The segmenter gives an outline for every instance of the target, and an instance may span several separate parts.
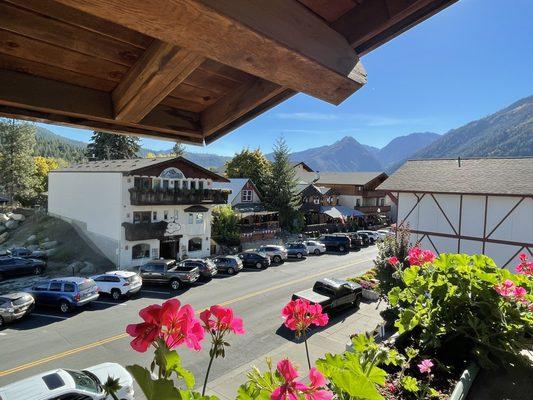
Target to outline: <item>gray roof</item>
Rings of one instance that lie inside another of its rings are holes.
[[[239,193],[241,192],[244,186],[249,180],[249,178],[232,178],[227,182],[216,182],[212,185],[214,189],[222,189],[231,190],[231,194],[228,197],[227,204],[231,204]]]
[[[410,160],[405,163],[391,176],[376,189],[380,190],[406,192],[451,193],[486,194],[511,195],[533,195],[533,157],[523,157],[521,158],[472,158],[460,159],[461,167],[456,159]]]
[[[156,158],[142,158],[128,159],[114,160],[88,161],[67,166],[53,171],[55,172],[127,172],[159,164],[173,159],[175,157],[158,157]]]
[[[385,173],[381,171],[371,172],[302,172],[298,171],[296,177],[299,182],[315,183],[321,185],[335,184],[354,185],[364,185],[383,174]],[[314,180],[318,177],[317,181]]]

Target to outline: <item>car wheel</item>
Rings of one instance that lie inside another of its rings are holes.
[[[233,275],[235,272],[233,268],[228,268],[227,273],[229,275]]]
[[[68,313],[70,310],[70,304],[66,301],[61,301],[59,305],[59,308],[62,313]]]
[[[40,275],[41,273],[41,267],[37,266],[34,269],[34,275]]]
[[[339,245],[339,252],[345,252],[345,248],[342,244],[340,247]]]
[[[1,329],[4,325],[4,320],[0,315],[0,327]]]
[[[112,289],[111,291],[111,295],[114,300],[119,300],[121,296],[121,291],[118,289]]]
[[[354,307],[354,308],[359,309],[361,301],[361,297],[360,296],[352,303]]]
[[[276,263],[281,263],[282,260],[281,257],[276,255],[276,256],[273,257],[273,261]]]
[[[296,259],[302,259],[303,256],[302,253],[297,253],[296,257],[298,258]]]
[[[170,285],[173,290],[177,290],[180,289],[181,285],[181,282],[179,280],[175,279],[170,282]]]
[[[315,255],[320,255],[320,250],[319,249],[315,249],[314,252]]]
[[[262,269],[263,265],[262,267],[262,263],[258,262],[256,264],[256,268],[258,269]]]

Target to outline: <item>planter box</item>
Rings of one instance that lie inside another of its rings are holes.
[[[472,384],[476,377],[479,371],[479,367],[475,364],[473,362],[462,374],[453,391],[449,399],[452,400],[464,400],[467,396]]]
[[[379,293],[373,290],[365,289],[362,290],[362,295],[364,299],[371,301],[376,301],[378,300],[380,296]]]

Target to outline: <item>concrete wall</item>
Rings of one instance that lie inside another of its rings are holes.
[[[518,263],[518,254],[528,249],[533,251],[533,231],[530,226],[533,219],[533,199],[507,196],[497,196],[446,194],[429,194],[399,193],[398,223],[408,224],[412,232],[412,242],[421,241],[421,246],[441,253],[456,252],[471,254],[485,254],[492,258],[498,265],[513,270]]]
[[[94,244],[110,261],[117,263],[117,251],[121,234],[121,208],[122,204],[121,191],[122,175],[118,173],[95,173],[58,172],[49,174],[48,207],[49,214],[60,218],[74,225],[77,230],[90,242]]]

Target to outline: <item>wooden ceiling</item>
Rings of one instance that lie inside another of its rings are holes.
[[[198,144],[211,142],[298,92],[302,92],[334,104],[339,104],[366,83],[366,73],[358,58],[450,4],[456,0],[116,0],[0,0],[0,116],[19,118]]]

